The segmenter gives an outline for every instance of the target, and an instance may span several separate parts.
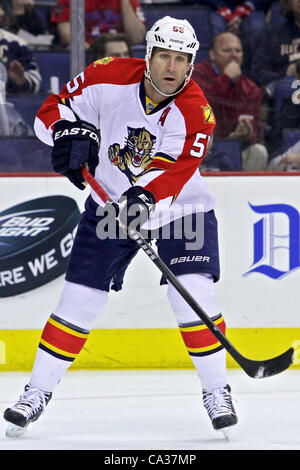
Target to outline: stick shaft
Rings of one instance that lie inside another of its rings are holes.
[[[107,202],[111,200],[111,198],[96,180],[90,173],[86,167],[82,167],[82,172],[81,170],[82,175],[85,180],[104,202]]]

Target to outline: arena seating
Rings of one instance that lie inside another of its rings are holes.
[[[41,92],[49,93],[51,89],[51,77],[57,77],[59,89],[67,82],[70,80],[70,52],[54,52],[46,51],[44,52],[36,51],[35,54],[36,59],[40,68],[40,72],[42,77],[42,81]]]
[[[292,87],[292,83],[295,79],[295,77],[284,77],[284,78],[275,82],[274,91],[274,108],[275,118],[280,109],[283,99],[291,97],[293,91],[294,91]]]
[[[14,96],[16,97],[11,96],[8,98],[8,102],[13,103],[16,109],[20,114],[24,121],[32,128],[33,128],[34,119],[39,109],[46,98],[49,95],[47,94],[44,95],[34,96],[27,97],[29,96]]]
[[[1,137],[0,142],[1,166],[1,172],[20,172],[24,173],[41,172],[53,172],[50,161],[50,157],[51,147],[44,144],[35,137],[20,138],[12,137]]]
[[[291,147],[297,143],[299,140],[300,142],[300,130],[298,129],[285,129],[283,132],[283,150],[286,151]]]
[[[270,29],[272,29],[276,27],[285,21],[285,17],[280,14],[280,2],[278,1],[274,1],[276,2],[273,2],[271,7],[270,10]]]
[[[222,171],[242,171],[242,160],[241,145],[238,140],[230,139],[216,139],[215,137],[211,151],[203,160],[203,165],[209,167],[218,168]]]

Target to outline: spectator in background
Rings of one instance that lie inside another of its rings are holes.
[[[291,86],[296,74],[296,63],[300,56],[300,0],[282,0],[280,3],[280,14],[285,17],[285,21],[271,29],[258,46],[253,62],[253,80],[260,86],[263,93],[263,103],[265,110],[265,139],[271,158],[280,151],[281,137],[281,132],[277,124],[280,119],[281,123],[284,115],[289,118],[288,114],[280,112],[278,117],[279,105],[283,97],[290,94]]]
[[[296,153],[300,153],[299,143],[292,152],[293,145],[289,150],[284,151],[284,141],[283,143],[284,132],[290,130],[300,130],[300,58],[296,63],[296,73],[295,77],[298,81],[298,87],[294,89],[292,87],[290,96],[283,98],[280,109],[276,116],[276,120],[274,120],[269,140],[269,152],[272,159],[270,162],[270,168],[286,169],[293,168]],[[297,156],[297,168],[299,168],[299,159]],[[278,156],[279,152],[282,154]]]
[[[271,6],[272,0],[255,0],[251,1],[231,0],[227,1],[217,0],[196,0],[197,5],[208,5],[212,12],[211,16],[212,28],[212,34],[215,36],[226,31],[230,32],[239,36],[242,42],[244,58],[243,63],[243,73],[249,77],[251,73],[252,61],[257,45],[267,30],[266,14]]]
[[[24,30],[34,35],[39,35],[45,33],[45,29],[42,21],[37,12],[34,4],[34,0],[6,0],[6,2],[10,4],[15,21],[10,30],[14,33],[17,34],[20,29]]]
[[[104,33],[126,33],[131,44],[138,44],[144,42],[146,30],[144,15],[138,0],[85,0],[85,20],[86,50],[94,40]],[[70,43],[70,0],[57,0],[57,3],[52,13],[51,19],[51,23],[56,26],[57,31],[60,44],[62,48],[68,47]]]
[[[296,62],[300,57],[300,0],[283,0],[280,4],[280,13],[286,17],[286,21],[276,27],[268,32],[258,46],[253,62],[252,73],[253,80],[261,87],[266,87],[267,92],[271,97],[274,86],[274,82],[285,77],[295,76]]]
[[[242,143],[243,171],[258,171],[266,169],[268,157],[266,148],[259,143],[261,126],[261,93],[256,84],[243,74],[241,69],[243,58],[243,51],[240,39],[235,35],[229,32],[225,32],[214,37],[209,51],[210,59],[206,59],[200,63],[196,64],[192,77],[199,84],[213,109],[216,119],[215,138],[223,138],[236,139]]]
[[[32,51],[30,51],[25,41],[9,31],[3,28],[2,24],[6,25],[7,19],[7,15],[0,6],[0,61],[6,68],[8,77],[6,85],[6,92],[12,94],[36,94],[40,90],[41,78],[38,65],[33,55]]]
[[[300,139],[299,141],[282,154],[275,157],[270,161],[268,168],[271,171],[300,171]]]
[[[89,64],[96,60],[106,57],[120,57],[127,58],[131,56],[130,47],[128,40],[126,35],[121,33],[119,34],[112,34],[108,33],[102,35],[94,41],[91,45],[89,49],[88,54]]]
[[[295,64],[295,80],[299,81],[294,83],[299,86],[296,88],[291,88],[291,95],[283,99],[279,112],[278,112],[276,121],[273,126],[277,126],[276,133],[281,131],[281,132],[285,129],[300,129],[300,88],[299,90],[300,82],[300,57]]]

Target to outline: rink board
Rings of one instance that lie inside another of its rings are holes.
[[[190,358],[187,354],[184,344],[177,329],[105,329],[101,330],[92,330],[86,344],[75,362],[71,365],[71,369],[186,369],[194,367]],[[228,329],[227,337],[240,352],[249,359],[260,360],[268,359],[280,354],[290,348],[295,338],[300,338],[300,328],[250,329]],[[25,370],[31,370],[33,365],[36,351],[42,330],[1,330],[0,335],[0,371]],[[238,364],[227,354],[227,368],[239,368]],[[293,365],[292,368],[299,368],[299,365]]]
[[[289,348],[294,340],[300,339],[299,302],[298,296],[300,276],[299,238],[300,202],[299,188],[300,176],[296,174],[287,176],[251,175],[224,175],[206,177],[207,185],[217,199],[216,213],[219,224],[221,279],[216,286],[218,303],[227,324],[228,337],[243,355],[255,359],[264,359],[280,353]],[[125,277],[124,289],[119,293],[112,292],[105,312],[97,319],[84,349],[72,367],[86,368],[188,368],[193,366],[187,354],[167,299],[166,286],[159,286],[160,273],[143,252],[139,253],[130,266]],[[16,295],[0,298],[0,370],[25,370],[31,368],[42,329],[57,303],[65,278],[60,276],[42,286]],[[0,177],[0,211],[4,211],[15,205],[42,197],[54,195],[64,195],[75,200],[81,212],[89,190],[79,191],[63,178],[43,175],[27,177]],[[2,281],[22,283],[21,266],[14,267],[12,261],[15,277],[2,276]],[[228,356],[228,367],[236,367],[235,362]]]

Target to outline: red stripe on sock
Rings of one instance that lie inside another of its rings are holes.
[[[190,331],[184,331],[180,330],[182,337],[186,347],[191,348],[201,348],[210,346],[214,344],[218,343],[218,339],[213,335],[207,327],[203,329],[196,330]],[[224,320],[218,324],[219,329],[225,334],[226,329],[226,325]]]
[[[43,331],[42,335],[42,339],[54,347],[58,348],[63,351],[73,354],[78,354],[83,347],[85,343],[87,338],[82,338],[71,334],[64,331],[48,322],[47,323]]]

